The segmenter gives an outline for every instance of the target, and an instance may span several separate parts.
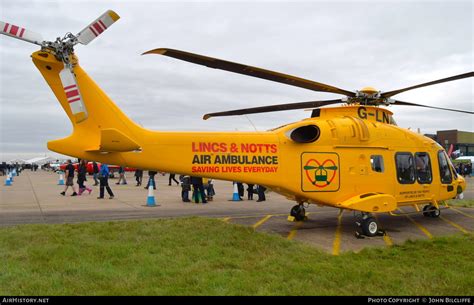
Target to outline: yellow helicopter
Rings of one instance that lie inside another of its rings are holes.
[[[164,55],[197,64],[316,91],[339,94],[345,96],[338,99],[276,105],[205,114],[204,118],[309,108],[313,110],[310,118],[262,132],[164,132],[145,129],[129,119],[82,69],[74,52],[74,46],[79,43],[87,45],[120,18],[110,9],[76,35],[70,33],[53,41],[45,41],[39,34],[8,23],[0,22],[0,30],[6,35],[39,45],[41,49],[31,55],[33,61],[54,93],[73,125],[73,132],[68,137],[48,142],[48,149],[63,154],[104,163],[263,185],[297,203],[290,211],[291,218],[300,221],[305,219],[305,204],[314,204],[355,211],[358,215],[356,221],[364,235],[373,236],[379,232],[379,226],[372,213],[394,213],[399,206],[411,205],[428,217],[439,217],[441,202],[461,195],[466,187],[465,179],[457,175],[444,149],[434,141],[424,136],[396,126],[391,111],[378,106],[402,105],[415,106],[473,114],[474,112],[422,105],[393,99],[395,95],[409,90],[470,77],[474,72],[467,73],[391,91],[382,92],[370,87],[355,92],[293,76],[178,50],[160,48],[143,53]],[[337,107],[321,108],[332,104],[343,104]],[[418,205],[425,205],[422,212]]]

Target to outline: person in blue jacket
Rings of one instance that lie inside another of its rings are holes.
[[[113,199],[114,195],[108,183],[109,174],[109,170],[107,164],[102,163],[100,167],[99,173],[100,187],[100,197],[96,198],[98,199],[103,199],[104,197],[104,188],[106,188],[108,193],[110,197],[108,198]]]

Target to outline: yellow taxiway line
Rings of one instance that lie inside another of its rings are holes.
[[[246,215],[236,216],[222,217],[218,218],[225,222],[227,222],[232,219],[240,219],[255,218],[262,217],[262,214],[257,214],[259,215]],[[271,214],[271,217],[277,217],[284,216],[288,216],[288,214]],[[323,212],[318,211],[316,212],[307,212],[306,215],[322,213]]]
[[[223,220],[227,219],[227,221],[230,219],[240,219],[253,218],[262,217],[263,214],[258,214],[254,215],[245,215],[231,216],[223,218],[219,218]],[[315,212],[308,212],[307,211],[306,216],[314,214],[320,214],[328,211],[321,212],[323,211],[317,211]],[[289,215],[288,213],[284,214],[283,213],[281,214],[272,214],[272,217],[288,216]]]
[[[298,221],[294,226],[290,232],[289,233],[287,237],[288,240],[292,240],[295,236],[297,232],[298,229],[303,225],[304,221]]]
[[[335,255],[339,255],[341,238],[342,226],[341,227],[342,219],[342,215],[344,211],[342,209],[338,216],[338,221],[336,230],[335,237],[333,244],[333,249],[332,254]]]
[[[461,214],[470,218],[473,218],[474,220],[474,216],[464,212],[452,206],[450,206],[450,210],[451,209]]]
[[[264,217],[252,226],[255,230],[256,229],[272,217],[274,215],[267,215]]]
[[[458,224],[450,220],[449,220],[442,216],[439,216],[440,218],[452,226],[458,229],[462,232],[467,234],[470,232]]]
[[[384,233],[383,238],[387,246],[393,246],[393,242],[391,238],[390,237],[386,231],[385,234]]]
[[[414,220],[413,219],[413,218],[408,215],[405,214],[406,217],[422,231],[428,238],[432,239],[433,237],[431,233],[423,226]],[[405,212],[399,208],[398,210],[403,213]]]
[[[385,234],[383,235],[383,239],[386,245],[389,246],[393,246],[393,242],[391,238],[385,230]],[[377,221],[380,223],[380,222],[376,214],[373,214]]]

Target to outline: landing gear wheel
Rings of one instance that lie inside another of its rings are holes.
[[[294,217],[296,221],[300,221],[304,220],[306,215],[305,210],[305,208],[301,205],[297,205],[293,206],[290,212],[290,215]]]
[[[437,208],[433,206],[431,206],[426,210],[429,212],[429,216],[433,218],[438,218],[440,215],[440,210]]]
[[[429,212],[428,214],[427,209],[431,206],[429,205],[425,205],[423,208],[423,216],[428,217],[429,217]]]
[[[423,214],[425,217],[429,217],[436,218],[440,216],[440,210],[434,206],[432,205],[426,205],[423,209]]]
[[[362,231],[364,234],[365,235],[371,237],[378,235],[378,225],[375,219],[376,218],[370,217],[367,218],[362,220],[360,224]]]

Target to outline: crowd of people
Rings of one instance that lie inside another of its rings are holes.
[[[216,193],[214,186],[213,180],[205,178],[186,175],[181,175],[176,180],[176,174],[170,173],[168,179],[168,185],[171,186],[175,183],[181,186],[181,198],[183,202],[192,202],[205,204],[212,200]],[[91,194],[93,189],[86,184],[88,171],[86,160],[80,160],[76,170],[71,160],[67,160],[65,171],[65,185],[64,189],[60,194],[64,196],[70,187],[72,191],[71,196],[79,196],[85,193]],[[99,185],[99,195],[96,199],[103,199],[106,190],[111,200],[115,196],[109,184],[108,180],[111,174],[108,165],[103,163],[99,166],[96,162],[92,162],[92,173],[94,182],[93,186]],[[246,188],[242,182],[232,182],[237,185],[238,196],[238,200],[242,200],[247,191],[247,200],[254,200],[254,194],[258,196],[256,202],[261,202],[266,200],[265,194],[266,188],[260,185],[248,184]],[[0,174],[5,175],[10,172],[15,171],[18,176],[26,168],[24,164],[12,163],[8,164],[4,162],[0,164]],[[459,163],[455,165],[456,172],[464,177],[468,177],[472,175],[472,163]],[[159,172],[148,170],[148,180],[144,188],[147,189],[151,187],[156,190],[156,184],[155,177]],[[127,184],[124,166],[118,169],[119,178],[115,185]],[[136,169],[134,175],[137,187],[142,185],[144,172],[142,169]],[[33,172],[39,168],[33,164],[29,167]],[[77,191],[74,179],[76,175],[77,170]],[[165,173],[160,174],[165,175]]]
[[[179,180],[176,180],[176,174],[170,172],[168,181],[168,185],[172,187],[172,181],[181,186],[181,198],[183,202],[192,202],[205,204],[212,200],[216,193],[214,187],[213,179],[184,175],[180,175]],[[77,192],[74,181],[76,169],[71,160],[67,160],[67,164],[65,170],[65,178],[66,180],[64,189],[60,194],[64,196],[70,187],[72,191],[71,196],[79,196],[86,192],[89,194],[94,190],[86,185],[87,177],[87,161],[81,159],[77,167]],[[103,199],[106,190],[110,199],[114,199],[114,194],[108,182],[110,172],[107,164],[101,164],[99,168],[97,163],[93,162],[92,167],[92,171],[94,182],[93,186],[99,185],[99,197],[96,199]],[[261,186],[256,186],[252,184],[247,184],[247,200],[253,200],[253,194],[258,194],[258,202],[266,201],[265,194],[266,187]],[[148,171],[148,180],[144,188],[147,189],[151,187],[156,191],[156,185],[155,176],[159,173],[156,171]],[[121,166],[118,171],[119,178],[115,185],[126,185],[125,168]],[[141,169],[136,169],[134,175],[137,187],[142,185],[144,171]],[[233,182],[237,184],[239,196],[239,200],[243,200],[244,195],[244,187],[242,183],[238,182]],[[160,174],[165,175],[165,173]]]
[[[65,196],[67,191],[70,186],[73,192],[70,196],[80,196],[86,191],[91,195],[92,189],[85,184],[87,180],[87,160],[80,160],[77,169],[77,178],[78,190],[76,193],[76,188],[74,184],[75,172],[76,170],[71,160],[67,160],[67,164],[65,170],[65,175],[66,181],[64,190],[59,194]],[[105,190],[107,190],[110,199],[114,199],[114,194],[111,189],[108,183],[109,175],[109,170],[107,164],[101,164],[100,170],[98,166],[94,161],[93,166],[93,178],[95,182],[94,186],[99,184],[99,197],[96,199],[103,199]],[[98,177],[99,181],[96,181]]]
[[[472,172],[472,164],[470,163],[459,163],[455,166],[456,168],[456,172],[460,175],[464,177],[469,176],[467,177],[471,176]]]
[[[185,175],[180,175],[179,179],[181,183],[181,197],[183,202],[189,202],[193,201],[196,203],[202,202],[204,204],[212,200],[216,193],[214,188],[214,184],[212,179],[191,176]],[[248,194],[247,199],[249,200],[253,200],[253,196],[256,192],[258,194],[258,198],[257,202],[261,202],[266,200],[264,191],[265,192],[266,188],[262,186],[258,186],[255,189],[253,184],[248,184],[247,190]],[[237,184],[239,197],[239,200],[243,200],[242,197],[244,197],[244,187],[242,183],[238,182],[232,182]],[[191,199],[189,197],[189,192],[193,191],[192,192]]]
[[[112,200],[115,196],[109,184],[109,178],[111,174],[108,165],[103,163],[99,166],[96,162],[92,162],[92,177],[95,183],[91,185],[87,183],[88,172],[87,167],[88,163],[87,160],[80,160],[76,167],[70,159],[68,159],[64,171],[65,185],[63,190],[60,194],[65,197],[69,189],[72,191],[71,196],[80,196],[84,194],[91,194],[93,190],[91,186],[99,186],[99,195],[96,199],[103,199],[106,191]],[[183,202],[192,202],[205,204],[212,200],[216,193],[212,179],[186,175],[180,175],[176,180],[176,174],[170,173],[168,179],[168,185],[171,186],[175,183],[181,186],[181,198]],[[266,201],[265,194],[266,187],[252,184],[247,184],[247,200],[254,200],[254,194],[258,195],[257,202]],[[0,174],[4,175],[15,170],[18,176],[21,171],[25,169],[25,166],[20,164],[8,164],[4,162],[0,164]],[[144,189],[151,187],[156,191],[156,184],[155,177],[159,172],[150,170],[148,173],[148,180]],[[115,185],[127,185],[124,166],[118,169],[119,178]],[[137,186],[142,186],[144,171],[141,169],[136,169],[134,175]],[[233,182],[237,185],[239,200],[243,200],[245,196],[245,189],[243,183],[237,182]],[[39,167],[32,165],[31,170],[36,171]],[[160,174],[165,175],[165,173]]]
[[[168,182],[168,186],[172,186],[173,182],[181,186],[181,198],[183,202],[192,202],[205,204],[209,201],[212,201],[216,193],[214,188],[214,184],[212,179],[186,175],[180,175],[176,180],[176,174],[172,173],[169,173]],[[249,184],[247,189],[248,193],[248,200],[253,200],[253,194],[257,193],[259,197],[257,202],[266,201],[264,192],[266,190],[262,185],[255,189],[253,184]],[[155,176],[159,173],[156,171],[148,171],[148,180],[144,188],[147,189],[151,187],[156,191],[156,185]],[[136,169],[134,175],[136,182],[136,186],[141,186],[143,181],[144,170]],[[238,183],[239,187],[239,196],[240,200],[244,200],[241,198],[244,196],[242,183]],[[160,174],[165,175],[165,172]],[[118,179],[122,179],[122,175],[121,177]],[[119,182],[115,183],[119,185]]]
[[[21,164],[15,163],[8,163],[4,162],[0,164],[0,175],[3,176],[4,176],[13,171],[14,171],[19,175],[21,171],[25,170],[25,166]]]
[[[265,193],[266,189],[264,186],[251,184],[247,184],[247,199],[249,200],[253,200],[253,195],[257,193],[258,197],[257,202],[261,202],[266,200]],[[239,200],[244,200],[241,198],[245,196],[245,192],[243,183],[237,182],[233,182],[238,185],[237,186],[238,193],[239,197]]]

